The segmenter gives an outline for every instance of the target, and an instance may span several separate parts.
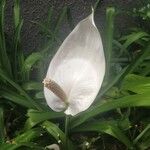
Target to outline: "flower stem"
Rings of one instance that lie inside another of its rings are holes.
[[[66,135],[65,140],[65,146],[66,144],[65,148],[66,146],[66,150],[69,150],[68,145],[68,140],[69,126],[69,115],[66,115],[65,120],[65,137]]]

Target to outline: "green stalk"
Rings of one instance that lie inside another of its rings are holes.
[[[69,150],[68,144],[68,140],[69,128],[69,115],[66,115],[65,120],[65,143],[66,147],[65,145],[66,149],[67,150]]]

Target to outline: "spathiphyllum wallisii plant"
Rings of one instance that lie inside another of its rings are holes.
[[[68,36],[62,44],[58,50],[54,57],[50,63],[47,73],[46,77],[43,82],[44,84],[44,92],[47,103],[51,109],[58,112],[63,111],[67,115],[71,115],[73,116],[89,108],[92,103],[96,97],[99,91],[102,84],[105,73],[105,59],[102,42],[100,34],[94,22],[94,10],[91,15],[79,22],[72,32]],[[66,135],[67,137],[68,123],[67,118],[66,121]],[[66,141],[66,150],[68,147]]]

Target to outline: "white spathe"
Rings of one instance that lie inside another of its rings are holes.
[[[104,54],[103,47],[99,31],[95,25],[93,17],[94,13],[93,13],[85,19],[79,22],[75,28],[69,35],[62,44],[50,63],[46,77],[46,79],[50,79],[56,82],[63,90],[66,93],[69,104],[68,108],[65,110],[65,114],[74,116],[80,112],[85,111],[92,103],[96,97],[102,84],[105,73],[105,59]],[[44,86],[44,92],[47,103],[51,109],[58,112],[64,110],[66,106],[64,102],[52,92]]]
[[[51,144],[53,145],[46,146],[47,149],[54,150],[60,150],[59,145],[55,144]]]

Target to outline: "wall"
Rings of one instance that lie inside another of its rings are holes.
[[[66,5],[70,8],[74,23],[75,24],[76,24],[82,19],[86,17],[91,11],[91,5],[95,5],[94,4],[96,0],[22,0],[21,3],[21,9],[24,20],[24,23],[22,33],[23,37],[22,39],[23,45],[23,49],[26,51],[31,51],[40,49],[43,43],[43,36],[40,34],[39,29],[36,25],[30,22],[31,21],[43,21],[45,18],[47,14],[49,7],[53,7],[55,9],[55,13],[54,17],[58,14],[62,7]],[[95,21],[98,27],[102,32],[104,30],[103,29],[105,21],[105,11],[107,6],[111,6],[112,5],[121,10],[126,10],[130,8],[136,7],[137,3],[137,0],[103,0],[99,6],[97,12],[95,16]],[[7,23],[6,30],[8,35],[12,35],[12,22],[13,18],[12,17],[13,1],[11,0],[7,0],[8,7],[7,8],[6,13],[7,11],[6,18],[6,25]],[[116,23],[117,27],[122,29],[122,33],[127,27],[127,26],[131,25],[135,23],[131,18],[125,15],[126,16],[119,16],[116,21]],[[64,20],[60,35],[64,38],[65,38],[70,31],[67,24],[66,20]]]

